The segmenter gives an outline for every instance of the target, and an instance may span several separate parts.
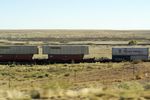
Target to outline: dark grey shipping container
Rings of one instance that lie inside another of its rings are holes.
[[[115,61],[130,61],[141,60],[145,61],[148,60],[149,54],[149,48],[141,48],[137,47],[139,48],[133,47],[125,47],[121,48],[122,47],[118,48],[112,48],[112,60]]]

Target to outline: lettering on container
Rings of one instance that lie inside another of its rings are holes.
[[[142,51],[136,50],[128,50],[126,49],[122,52],[129,53],[142,53]]]

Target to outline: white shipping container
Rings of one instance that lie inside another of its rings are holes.
[[[37,46],[0,46],[0,54],[38,54],[38,50]]]
[[[131,47],[133,48],[112,48],[112,55],[148,55],[149,53],[149,49],[147,48],[135,48]]]
[[[67,45],[69,46],[65,45],[61,45],[63,46],[43,46],[43,54],[89,54],[89,50],[88,46],[73,46]]]

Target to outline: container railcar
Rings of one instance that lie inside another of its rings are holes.
[[[34,54],[38,54],[38,50],[37,46],[0,46],[0,61],[8,61],[6,62],[11,61],[32,61],[32,59]]]
[[[57,62],[63,63],[78,62],[102,62],[119,61],[133,61],[137,60],[148,61],[149,55],[149,48],[137,47],[116,47],[112,48],[112,59],[103,58],[103,59],[88,58],[84,58],[84,56],[89,54],[89,48],[88,46],[74,45],[48,45],[46,46],[42,46],[42,49],[40,49],[39,50],[38,46],[0,46],[0,62],[20,62],[28,62],[30,61],[34,63],[39,63],[44,64],[42,63]],[[40,54],[38,53],[42,51],[42,55],[43,54],[49,55],[47,59],[33,59],[33,55],[36,54]]]

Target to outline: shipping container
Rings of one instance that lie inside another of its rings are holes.
[[[38,54],[38,50],[37,46],[0,46],[0,54]]]
[[[58,55],[62,54],[64,55],[71,54],[89,54],[89,50],[88,46],[73,46],[67,45],[69,46],[65,45],[60,45],[62,46],[43,46],[43,54],[60,54]]]
[[[73,46],[67,45],[69,46],[65,45],[60,45],[62,46],[43,46],[43,54],[48,54],[48,59],[53,62],[62,62],[75,61],[75,62],[83,60],[83,58],[85,54],[89,54],[89,50],[88,46]]]
[[[38,54],[38,50],[37,46],[0,46],[0,61],[32,61],[33,56],[34,54]]]
[[[145,60],[143,61],[148,60],[149,52],[149,48],[144,48],[140,47],[142,48],[137,47],[139,48],[135,47],[121,47],[123,48],[119,47],[121,48],[112,48],[112,60],[115,61],[128,61],[141,60]]]

